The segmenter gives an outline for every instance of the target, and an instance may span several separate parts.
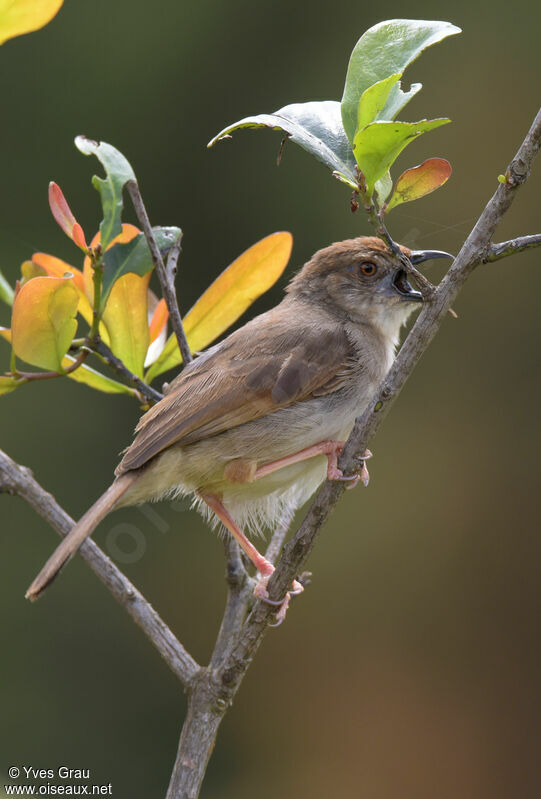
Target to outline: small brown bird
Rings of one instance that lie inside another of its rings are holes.
[[[292,280],[280,305],[255,318],[192,361],[171,384],[165,397],[140,418],[134,440],[117,467],[115,480],[64,539],[30,587],[26,596],[35,599],[103,518],[115,508],[178,495],[192,495],[199,511],[226,526],[261,575],[254,595],[267,600],[266,584],[274,568],[246,537],[243,531],[255,532],[275,526],[284,513],[294,514],[325,479],[358,481],[360,476],[345,478],[337,466],[337,458],[357,416],[362,413],[393,361],[401,327],[423,299],[412,287],[399,260],[378,237],[363,237],[339,242],[317,252]],[[439,251],[414,251],[401,247],[414,265],[427,259],[453,256]],[[289,599],[288,594],[277,615],[283,619]],[[290,595],[303,589],[296,580]],[[365,466],[361,477],[367,482]]]

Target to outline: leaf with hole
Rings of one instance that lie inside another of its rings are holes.
[[[85,155],[95,155],[104,167],[106,174],[105,178],[94,176],[91,182],[100,194],[103,213],[103,220],[100,225],[101,243],[105,250],[110,242],[122,232],[121,219],[123,207],[123,199],[122,194],[125,184],[131,180],[136,180],[132,167],[124,156],[115,148],[105,142],[96,142],[84,136],[77,136],[75,140],[76,147]]]
[[[363,34],[353,49],[348,66],[341,106],[343,126],[349,140],[353,143],[357,127],[357,117],[360,98],[369,87],[404,71],[425,49],[447,37],[461,32],[460,28],[448,22],[401,19],[393,19],[378,23]],[[421,84],[413,84],[408,92],[403,91],[398,81],[391,88],[384,107],[378,115],[379,119],[392,120],[421,88]]]

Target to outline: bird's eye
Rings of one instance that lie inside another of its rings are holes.
[[[376,274],[377,270],[377,266],[370,262],[362,262],[359,267],[361,274],[367,277],[372,277]]]

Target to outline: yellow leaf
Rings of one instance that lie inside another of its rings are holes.
[[[73,283],[80,294],[78,310],[89,325],[92,323],[92,309],[85,293],[85,287],[83,273],[71,265],[56,257],[42,252],[38,252],[33,254],[31,262],[33,266],[44,271],[49,276],[63,277],[68,273],[73,274]],[[21,267],[23,274],[27,279],[36,276],[31,273],[30,267],[26,267],[27,261]]]
[[[15,378],[7,376],[0,376],[0,396],[9,393],[14,390],[17,386],[17,382],[16,382]]]
[[[91,327],[93,316],[92,308],[85,291],[85,277],[81,271],[57,257],[45,253],[39,252],[33,254],[31,262],[24,262],[21,267],[22,274],[27,280],[32,278],[41,273],[51,276],[63,277],[68,272],[73,275],[73,283],[79,293],[78,311]],[[104,325],[100,322],[99,333],[104,342],[109,346],[110,342],[108,333]]]
[[[133,396],[136,394],[135,390],[110,378],[103,375],[85,364],[81,364],[79,367],[68,375],[69,378],[106,393],[119,393],[128,394]],[[62,362],[63,369],[66,369],[76,360],[70,356],[65,356]]]
[[[39,276],[45,276],[48,274],[46,270],[38,265],[33,263],[31,260],[25,260],[21,265],[21,285],[22,285],[29,280]]]
[[[149,345],[148,302],[148,288],[151,272],[142,277],[133,273],[125,274],[114,283],[107,301],[102,320],[108,335],[110,348],[129,370],[139,377],[143,377],[144,361]],[[141,232],[133,225],[123,224],[121,234],[110,242],[108,249],[117,243],[125,243],[130,241]],[[86,256],[84,264],[84,277],[86,294],[90,301],[93,297],[92,269],[90,259]],[[100,241],[100,237],[97,233],[90,246],[95,247]]]
[[[0,0],[0,44],[4,43],[7,39],[37,30],[45,26],[57,14],[64,0]]]
[[[64,278],[54,277],[36,277],[23,285],[14,301],[12,317],[12,343],[15,354],[23,360],[38,367],[53,371],[60,371],[62,360],[68,349],[77,329],[76,314],[79,296],[71,277]]]
[[[0,336],[4,338],[7,342],[11,343],[11,332],[10,328],[0,327]]]
[[[147,295],[151,272],[142,277],[132,273],[125,274],[115,282],[108,299],[102,318],[109,334],[111,350],[124,364],[128,369],[139,377],[143,377],[143,366],[149,345],[149,333],[147,303]]]
[[[190,348],[194,352],[202,350],[218,337],[234,323],[254,301],[272,286],[284,271],[290,256],[293,242],[291,234],[287,232],[277,232],[266,237],[248,249],[228,267],[224,270],[199,299],[183,320],[186,334]],[[148,383],[161,373],[183,362],[174,334],[169,339],[161,355],[147,372],[146,379]]]

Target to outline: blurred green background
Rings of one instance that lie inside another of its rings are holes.
[[[372,445],[371,487],[348,493],[327,525],[309,564],[314,581],[279,629],[269,633],[221,731],[202,794],[203,799],[352,796],[373,799],[492,799],[539,796],[539,501],[538,460],[540,252],[533,251],[477,270],[455,305],[459,320],[447,319]],[[0,47],[2,180],[0,268],[14,280],[21,262],[40,249],[78,264],[78,252],[54,223],[47,207],[47,183],[58,181],[89,237],[100,222],[98,196],[89,183],[98,163],[77,153],[72,141],[80,133],[114,143],[135,167],[153,224],[179,224],[185,231],[179,290],[183,311],[234,257],[265,234],[286,228],[296,239],[288,276],[322,245],[369,231],[362,214],[350,214],[348,191],[307,154],[290,144],[277,170],[278,133],[248,131],[207,152],[205,144],[219,129],[245,115],[274,110],[289,102],[340,97],[349,53],[362,31],[383,18],[402,17],[451,20],[465,31],[426,52],[408,71],[406,83],[420,79],[425,87],[403,114],[406,119],[448,115],[454,123],[420,139],[398,161],[405,168],[433,155],[448,157],[455,169],[449,184],[431,196],[391,213],[394,238],[418,246],[457,251],[526,132],[539,104],[539,7],[529,2],[435,2],[333,3],[156,0],[151,4],[117,0],[68,1],[48,27]],[[2,564],[2,733],[0,775],[12,766],[91,768],[91,782],[112,784],[114,797],[163,798],[174,759],[186,701],[176,680],[125,613],[82,563],[75,560],[42,601],[32,606],[23,599],[25,588],[57,541],[55,535],[20,499],[0,496]],[[78,517],[108,484],[120,450],[129,442],[139,409],[129,398],[106,397],[66,380],[31,385],[1,399],[0,447],[28,466],[69,512]],[[152,508],[159,518],[135,510],[118,512],[95,534],[200,662],[207,662],[225,598],[222,546],[196,515],[163,504]],[[540,163],[498,233],[498,239],[539,231]],[[262,311],[279,301],[286,278],[251,310]],[[0,341],[1,368],[8,368],[8,348]],[[125,522],[140,531],[121,534]],[[10,323],[2,306],[0,324]]]

